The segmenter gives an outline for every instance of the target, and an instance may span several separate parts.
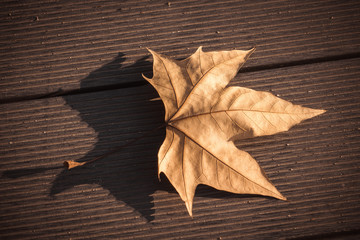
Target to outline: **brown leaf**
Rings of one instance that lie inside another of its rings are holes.
[[[192,217],[192,206],[196,187],[200,184],[205,184],[220,190],[244,194],[259,194],[285,200],[286,199],[271,183],[255,160],[246,152],[239,150],[232,141],[246,138],[273,134],[287,130],[294,125],[304,120],[320,114],[325,110],[316,110],[295,105],[266,92],[261,92],[241,87],[226,87],[229,82],[237,73],[254,49],[248,51],[232,50],[234,51],[203,52],[201,46],[193,55],[183,61],[178,61],[150,50],[154,59],[152,80],[144,76],[144,78],[152,84],[159,94],[165,106],[166,137],[158,153],[158,173],[163,172],[175,188],[186,205],[188,212]]]

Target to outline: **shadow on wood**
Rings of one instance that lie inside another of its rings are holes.
[[[54,181],[49,195],[54,195],[74,186],[82,184],[98,184],[109,191],[117,200],[122,201],[137,211],[149,221],[153,220],[154,210],[152,194],[158,189],[157,170],[157,155],[158,147],[161,143],[161,136],[142,139],[141,136],[144,132],[151,131],[156,124],[162,122],[161,102],[152,102],[148,100],[157,96],[150,86],[145,86],[138,92],[138,88],[122,88],[115,92],[104,91],[96,92],[96,102],[90,104],[86,101],[79,101],[78,97],[71,96],[65,97],[68,104],[80,113],[80,118],[98,133],[96,147],[84,157],[77,162],[87,161],[114,148],[125,144],[135,138],[140,137],[139,141],[106,158],[92,164],[61,172]],[[94,71],[81,81],[81,87],[85,88],[92,82],[112,78],[118,78],[121,83],[121,78],[126,77],[128,82],[142,82],[141,72],[151,71],[151,63],[147,62],[145,57],[125,69],[120,66],[125,59],[123,54],[119,53],[113,61]],[[138,72],[130,73],[138,68]],[[145,112],[143,107],[150,110]]]
[[[126,147],[119,152],[93,163],[69,170],[64,170],[54,179],[49,195],[54,196],[77,185],[88,184],[97,184],[106,189],[118,200],[123,202],[137,211],[148,221],[154,220],[154,206],[152,194],[157,190],[169,187],[169,185],[159,184],[157,177],[157,152],[165,134],[164,129],[159,129],[148,137],[141,137],[146,133],[163,124],[163,106],[161,101],[150,101],[150,99],[158,97],[154,89],[142,78],[141,73],[151,71],[151,63],[147,62],[145,57],[128,67],[123,68],[121,64],[125,60],[124,54],[119,53],[117,57],[111,62],[94,71],[81,81],[81,86],[86,94],[67,94],[63,97],[68,105],[79,113],[79,117],[91,127],[97,134],[97,141],[93,149],[80,159],[71,159],[79,162],[88,161],[117,147],[124,145],[135,138],[140,139]],[[103,79],[114,81],[117,79],[121,82],[128,82],[129,86],[121,85],[112,90],[96,89],[93,93],[85,90],[90,87],[94,81],[99,81]],[[3,172],[3,177],[15,178],[38,174],[49,170],[49,168],[30,168]],[[140,82],[139,86],[133,88],[131,82]],[[57,94],[62,92],[60,88]],[[74,134],[78,133],[76,128]]]

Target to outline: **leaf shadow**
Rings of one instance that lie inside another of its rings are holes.
[[[164,110],[161,101],[149,101],[150,99],[158,97],[156,91],[142,78],[141,73],[152,71],[152,64],[147,60],[147,56],[140,59],[130,66],[122,67],[125,58],[124,54],[119,53],[113,60],[92,72],[88,76],[81,80],[81,89],[85,89],[85,95],[75,91],[62,97],[71,108],[79,113],[80,119],[96,132],[97,136],[95,145],[87,154],[79,159],[70,159],[79,162],[88,161],[130,141],[152,130],[163,123]],[[154,218],[154,212],[153,193],[158,190],[172,191],[169,185],[159,183],[157,176],[157,153],[165,134],[164,129],[158,129],[154,134],[126,147],[120,151],[96,162],[69,170],[64,169],[55,177],[48,195],[53,197],[78,185],[96,184],[109,191],[110,195],[134,209],[150,223]],[[16,178],[39,174],[55,168],[25,168],[23,169],[4,171],[1,177]],[[96,89],[93,84],[97,81],[106,81],[112,83],[117,82],[116,89]],[[135,103],[140,107],[133,108],[129,107],[131,102]],[[62,95],[64,91],[60,90],[51,96]],[[89,87],[93,91],[86,91]]]
[[[114,82],[126,83],[120,86],[120,90],[112,93],[111,91],[96,92],[96,101],[89,112],[89,104],[79,102],[77,97],[71,96],[65,98],[67,104],[78,111],[82,120],[97,132],[97,141],[95,147],[85,157],[76,160],[80,162],[89,160],[96,156],[103,154],[115,147],[120,146],[144,133],[152,130],[151,126],[163,122],[160,102],[148,102],[152,98],[157,97],[156,92],[143,79],[140,73],[152,71],[152,64],[147,61],[147,56],[140,59],[130,66],[121,67],[125,59],[124,54],[120,53],[114,60],[94,71],[81,81],[81,88],[91,87],[92,82],[104,80]],[[154,217],[154,207],[152,194],[159,188],[157,177],[157,152],[162,140],[160,132],[156,137],[151,137],[152,144],[148,144],[149,139],[142,139],[114,154],[90,165],[67,170],[63,170],[53,182],[49,195],[53,196],[77,185],[86,184],[97,184],[108,190],[110,194],[118,200],[123,202],[138,212],[148,221],[152,221]],[[136,95],[132,83],[143,83],[143,88],[141,96]],[[136,102],[140,106],[133,108],[125,106],[130,102]],[[152,111],[142,111],[144,105]],[[140,111],[142,120],[137,119]],[[116,96],[121,93],[125,96]],[[144,121],[148,124],[140,124]],[[134,136],[134,132],[140,133]],[[128,88],[130,93],[126,92]]]

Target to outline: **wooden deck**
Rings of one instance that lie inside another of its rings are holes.
[[[117,1],[101,0],[79,1],[3,1],[0,6],[0,215],[0,239],[284,239],[360,239],[360,1],[265,1],[249,0],[195,1],[185,0],[163,1],[139,0]],[[160,183],[157,179],[157,152],[166,132],[161,129],[122,150],[98,162],[68,171],[61,166],[65,160],[87,161],[162,125],[164,112],[161,101],[151,101],[158,96],[154,89],[141,77],[141,73],[152,76],[152,60],[146,47],[179,59],[191,55],[199,46],[204,46],[204,51],[258,48],[231,84],[271,92],[294,103],[327,110],[325,114],[304,122],[285,133],[238,142],[238,147],[247,151],[258,161],[274,184],[289,200],[284,201],[256,196],[244,196],[222,192],[203,186],[198,187],[194,201],[194,218],[189,217],[184,204],[164,176]]]

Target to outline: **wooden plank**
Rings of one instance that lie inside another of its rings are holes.
[[[0,197],[0,239],[85,239],[119,238],[124,239],[171,239],[175,238],[230,239],[264,239],[333,236],[359,236],[360,204],[359,198],[360,134],[358,123],[360,119],[359,97],[360,87],[358,79],[360,58],[238,74],[232,84],[272,92],[287,100],[310,107],[328,109],[326,114],[304,122],[285,133],[238,142],[237,146],[253,155],[264,169],[270,179],[289,200],[283,201],[255,196],[244,196],[221,192],[204,186],[197,189],[194,205],[194,219],[190,218],[182,201],[164,177],[160,184],[157,179],[157,151],[164,138],[164,129],[159,130],[99,162],[69,171],[62,170],[62,162],[66,160],[88,160],[159,126],[163,121],[163,107],[160,101],[151,101],[158,96],[149,85],[138,87],[34,100],[0,105]]]
[[[31,97],[33,98],[52,93],[108,86],[120,88],[125,84],[144,84],[141,72],[151,74],[151,63],[145,58],[150,56],[145,46],[177,58],[184,58],[194,52],[198,46],[203,45],[205,50],[247,49],[257,45],[257,51],[245,67],[277,66],[285,63],[333,57],[341,59],[358,56],[360,52],[359,2],[342,2],[331,0],[325,1],[304,1],[292,2],[280,0],[266,1],[241,1],[227,0],[210,2],[206,1],[171,1],[170,6],[166,2],[134,0],[122,2],[92,0],[69,3],[53,1],[29,1],[22,3],[11,1],[4,1],[0,10],[0,50],[1,54],[0,65],[0,99],[4,101],[13,101]]]

